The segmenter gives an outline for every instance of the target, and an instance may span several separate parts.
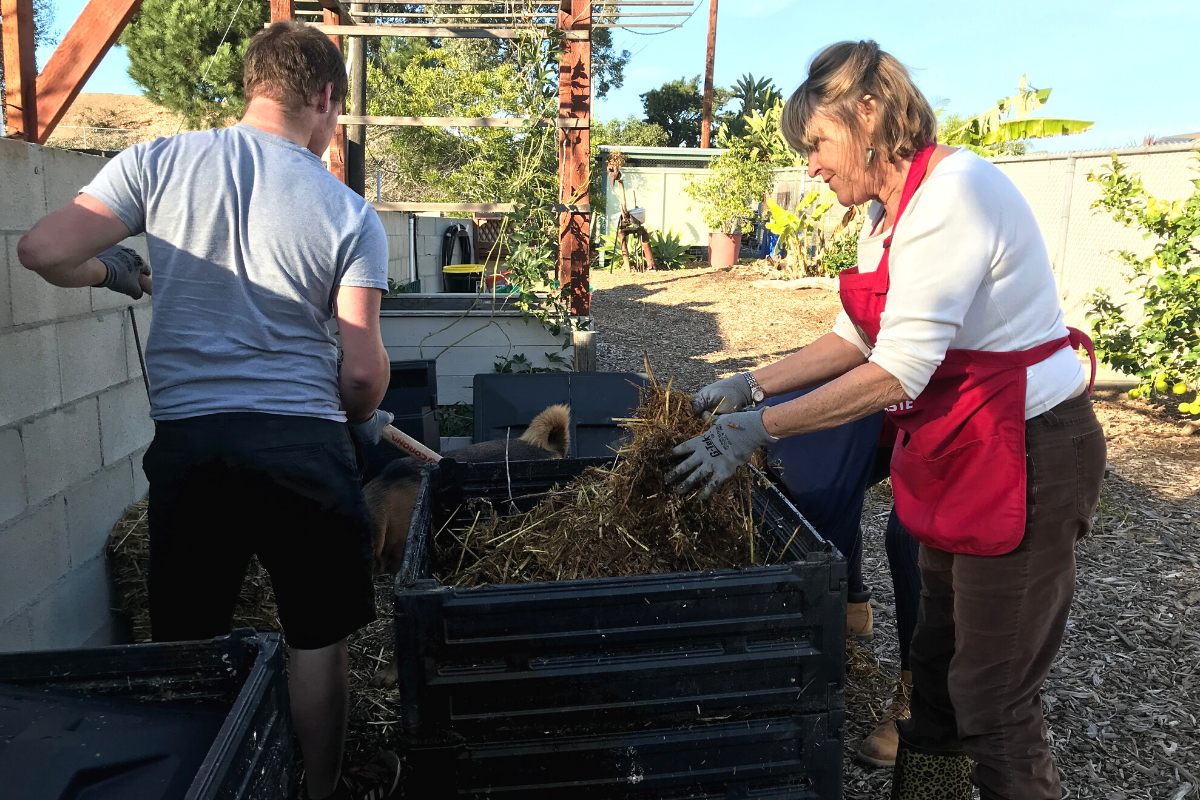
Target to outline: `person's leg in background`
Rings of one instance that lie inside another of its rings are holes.
[[[871,479],[883,417],[882,412],[858,421],[827,430],[782,439],[768,449],[767,462],[769,471],[799,510],[823,538],[832,543],[847,558],[848,568],[847,634],[868,637],[874,629],[870,606],[871,590],[864,584],[861,565],[862,549],[861,517],[865,494]],[[766,405],[776,405],[806,394],[810,389],[767,399]]]
[[[859,746],[858,755],[861,760],[874,766],[885,767],[894,766],[899,740],[896,723],[909,718],[911,693],[913,684],[910,660],[910,647],[916,624],[921,595],[921,575],[918,563],[919,545],[901,525],[894,509],[890,513],[885,535],[885,549],[892,578],[901,673],[896,682],[893,696],[880,722]],[[890,461],[890,449],[885,452]]]

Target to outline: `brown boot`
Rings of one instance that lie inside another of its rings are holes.
[[[873,634],[873,616],[870,601],[859,603],[847,603],[847,635],[865,639],[870,638]]]
[[[857,753],[859,760],[877,767],[894,767],[899,741],[899,736],[896,723],[911,716],[909,707],[912,690],[912,672],[903,671],[895,689],[894,697],[885,712],[882,720],[872,733],[864,739]]]

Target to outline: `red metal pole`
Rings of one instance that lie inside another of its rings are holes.
[[[558,27],[562,30],[587,31],[586,41],[567,40],[560,66],[560,101],[559,120],[565,124],[559,129],[560,154],[560,203],[570,206],[586,206],[588,202],[590,183],[591,56],[592,0],[563,0],[558,16]],[[560,213],[560,248],[559,281],[562,286],[570,288],[570,312],[576,316],[590,316],[590,206],[588,210],[565,211]]]
[[[718,0],[710,0],[710,12],[705,79],[700,139],[700,147],[706,149],[711,147],[711,131],[713,115],[714,76],[715,50],[718,8]]]
[[[37,74],[35,58],[33,0],[1,0],[0,7],[2,18],[0,33],[3,37],[5,84],[5,98],[6,132],[9,137],[36,143],[38,130],[36,83]]]

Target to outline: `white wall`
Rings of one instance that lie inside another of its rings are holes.
[[[107,535],[128,504],[147,494],[140,459],[153,434],[129,314],[133,304],[143,342],[151,322],[148,298],[137,303],[104,289],[62,289],[50,286],[17,263],[18,238],[43,215],[66,204],[104,165],[103,158],[0,139],[0,501],[0,652],[111,643],[116,631],[110,612],[109,585],[103,551]],[[125,242],[146,256],[143,239]]]

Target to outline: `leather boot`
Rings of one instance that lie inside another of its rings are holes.
[[[970,774],[972,767],[971,759],[960,751],[950,752],[928,750],[914,747],[900,738],[893,774],[891,800],[972,800],[973,790]]]
[[[899,733],[895,723],[910,717],[909,707],[912,690],[912,675],[910,671],[903,671],[896,685],[894,696],[878,726],[861,744],[857,754],[859,760],[877,767],[889,767],[895,765],[899,738]]]
[[[873,634],[873,613],[869,601],[858,603],[851,602],[847,604],[847,635],[865,639],[871,638]]]

